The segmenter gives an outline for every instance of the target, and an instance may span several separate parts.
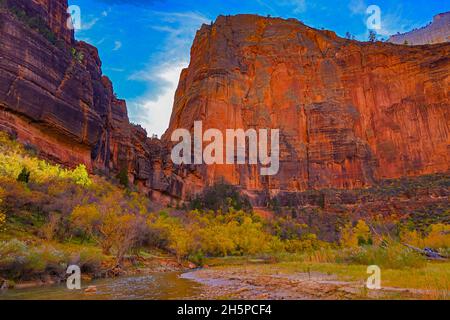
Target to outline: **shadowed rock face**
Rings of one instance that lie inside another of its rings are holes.
[[[251,190],[265,189],[295,191],[333,187],[338,188],[352,188],[368,186],[380,179],[443,172],[449,170],[449,108],[450,44],[417,47],[401,46],[385,43],[363,43],[339,38],[332,32],[312,29],[293,19],[287,20],[267,18],[252,15],[220,16],[213,25],[203,25],[197,34],[191,52],[190,66],[182,72],[169,128],[162,140],[168,141],[175,128],[192,129],[194,120],[202,120],[204,129],[217,128],[221,130],[237,128],[280,128],[280,171],[276,176],[261,177],[255,165],[220,165],[204,167],[202,172],[207,184],[223,177],[229,182]]]
[[[116,98],[110,80],[102,75],[101,64],[96,48],[86,43],[74,41],[72,30],[67,29],[67,0],[49,0],[21,1],[6,1],[6,5],[0,8],[0,129],[15,134],[20,140],[35,145],[43,157],[70,167],[83,163],[91,170],[97,170],[112,175],[124,169],[129,173],[129,179],[157,200],[168,201],[172,198],[186,198],[188,193],[198,189],[199,181],[191,173],[191,169],[173,167],[168,156],[168,152],[158,140],[148,138],[145,130],[129,122],[125,101]]]

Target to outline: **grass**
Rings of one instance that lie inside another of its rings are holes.
[[[225,270],[231,267],[239,268],[243,267],[256,273],[266,275],[308,273],[316,272],[326,275],[333,275],[337,277],[337,280],[350,282],[365,283],[369,275],[367,273],[367,266],[356,264],[330,263],[295,261],[287,261],[274,263],[258,264],[253,264],[248,262],[250,258],[246,257],[237,258],[221,258],[207,259],[206,263],[216,269],[221,270]],[[409,268],[399,269],[381,268],[381,282],[382,288],[392,288],[416,290],[422,290],[426,291],[425,296],[430,299],[450,299],[450,262],[428,262],[421,268]],[[402,298],[400,292],[397,298]]]

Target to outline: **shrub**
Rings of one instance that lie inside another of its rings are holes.
[[[43,245],[36,247],[30,247],[25,243],[16,239],[13,239],[9,241],[0,242],[0,274],[8,278],[17,279],[27,279],[45,273],[63,273],[67,265],[67,258],[65,254],[51,246],[47,245]]]
[[[5,230],[6,220],[6,215],[0,208],[0,232]]]
[[[77,48],[71,48],[71,52],[72,56],[73,59],[80,64],[82,63],[84,58],[84,54],[76,49]]]
[[[191,209],[204,210],[211,210],[215,211],[228,212],[231,208],[237,211],[242,210],[246,212],[252,212],[252,207],[248,198],[248,197],[242,195],[236,187],[228,184],[224,182],[220,182],[208,188],[201,194],[194,198],[191,204]]]
[[[364,245],[368,245],[372,244],[372,240],[370,230],[365,221],[359,220],[354,228],[351,224],[345,225],[341,232],[341,245],[344,247],[350,248],[359,246]]]
[[[75,207],[71,215],[70,219],[74,228],[76,228],[82,231],[85,238],[95,237],[94,228],[99,223],[100,217],[100,213],[97,206],[94,204],[88,204],[86,205],[80,205]]]
[[[56,235],[61,218],[59,214],[57,213],[50,213],[47,223],[43,225],[40,229],[42,235],[45,239],[50,241],[54,239]]]
[[[2,207],[4,190],[1,187],[0,189],[0,232],[4,231],[5,230],[6,220],[7,219],[6,214]]]
[[[82,273],[96,274],[100,272],[102,264],[104,257],[101,252],[98,248],[84,247],[79,250],[77,261],[76,259],[75,263],[80,267]]]
[[[91,180],[84,164],[79,164],[73,171],[69,173],[69,175],[74,182],[79,185],[86,187],[92,185],[92,180]]]
[[[345,263],[353,263],[367,265],[377,265],[381,267],[393,269],[401,269],[410,267],[413,268],[418,268],[422,267],[426,264],[426,260],[421,255],[398,243],[389,240],[385,246],[367,246],[355,248],[347,248],[338,253],[337,261]]]
[[[48,26],[46,22],[41,17],[37,16],[30,16],[26,11],[19,7],[14,5],[8,7],[9,11],[13,14],[22,22],[30,28],[38,32],[43,36],[50,42],[55,45],[57,38],[53,32]]]
[[[94,204],[90,204],[78,206],[74,209],[71,215],[71,222],[74,227],[82,231],[84,235],[95,240],[101,247],[104,254],[109,255],[114,248],[117,259],[120,263],[125,254],[137,244],[143,231],[139,226],[143,224],[139,217],[129,213],[123,212],[121,207],[113,202],[101,202],[100,205]]]
[[[433,224],[428,227],[428,232],[424,235],[416,230],[402,232],[400,236],[402,241],[411,245],[422,248],[426,247],[436,249],[445,249],[450,248],[450,225],[442,223],[436,223],[438,224]]]
[[[150,229],[153,243],[156,243],[161,249],[165,249],[175,254],[179,260],[195,257],[200,252],[206,256],[254,255],[279,251],[284,249],[284,245],[279,238],[270,234],[265,228],[260,219],[252,214],[241,211],[237,211],[231,209],[225,213],[211,211],[203,212],[196,210],[190,212],[187,216],[182,219],[168,215],[166,213],[150,217],[147,222]]]
[[[129,186],[129,181],[128,172],[126,168],[122,168],[119,172],[117,176],[117,180],[118,179],[120,184],[126,188],[130,187]]]
[[[22,182],[26,184],[29,182],[31,172],[30,174],[30,172],[27,168],[23,168],[20,174],[18,175],[17,180],[17,181]]]
[[[204,265],[205,257],[202,251],[200,250],[196,252],[190,255],[189,254],[188,260],[192,262],[193,263],[198,266],[202,266]]]

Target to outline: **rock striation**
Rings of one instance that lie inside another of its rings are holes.
[[[222,179],[248,190],[301,191],[310,189],[333,188],[351,189],[369,186],[381,179],[449,171],[449,111],[450,43],[416,47],[396,45],[389,43],[364,43],[340,38],[333,32],[313,29],[294,19],[267,18],[253,15],[232,16],[220,16],[213,25],[205,25],[198,31],[192,47],[190,66],[182,72],[176,96],[169,128],[162,140],[169,142],[172,131],[178,128],[192,129],[194,120],[202,120],[204,129],[217,128],[225,133],[225,129],[280,128],[280,172],[274,176],[260,176],[257,165],[215,165],[204,167],[202,173],[207,184]]]
[[[391,36],[387,41],[398,44],[420,45],[450,42],[450,12],[446,12],[437,15],[433,17],[433,21],[431,23],[424,27],[407,32],[403,34],[398,34]]]
[[[125,101],[116,98],[111,81],[102,74],[100,59],[96,48],[84,42],[75,41],[73,31],[67,27],[67,0],[10,0],[2,2],[0,9],[0,129],[14,134],[21,140],[37,147],[41,156],[58,163],[71,167],[84,163],[90,170],[112,175],[125,170],[130,181],[161,202],[188,197],[187,192],[194,192],[200,183],[188,168],[178,169],[172,166],[168,153],[159,140],[148,138],[144,129],[129,122]]]
[[[333,32],[314,30],[293,19],[286,20],[248,15],[228,17],[220,16],[214,24],[200,27],[192,47],[190,66],[182,72],[175,99],[170,125],[162,140],[148,138],[144,129],[129,122],[125,101],[116,98],[111,81],[102,74],[101,62],[96,48],[84,42],[76,41],[72,30],[67,27],[67,0],[2,0],[0,4],[0,128],[37,147],[42,157],[70,167],[83,163],[92,171],[113,175],[123,172],[127,173],[130,181],[154,199],[163,202],[187,200],[206,186],[223,179],[239,187],[263,203],[267,192],[294,192],[312,189],[333,188],[349,189],[369,186],[381,179],[449,171],[449,104],[450,44],[442,44],[417,47],[402,46],[386,43],[362,43],[337,37]],[[174,165],[170,160],[170,135],[177,128],[193,129],[194,120],[203,120],[204,129],[263,128],[281,129],[281,166],[276,176],[260,176],[258,165]]]

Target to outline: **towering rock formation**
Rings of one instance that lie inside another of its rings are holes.
[[[443,172],[449,170],[449,110],[450,44],[416,47],[402,46],[386,43],[364,43],[338,38],[334,32],[313,29],[293,19],[286,20],[248,15],[220,16],[213,25],[203,25],[197,34],[191,52],[190,66],[182,72],[169,128],[162,140],[169,141],[172,131],[178,128],[192,129],[194,120],[202,120],[204,129],[217,128],[221,130],[239,128],[280,128],[281,165],[279,173],[274,176],[260,176],[256,165],[215,165],[201,168],[205,181],[208,185],[221,178],[249,190],[275,190],[298,191],[325,188],[352,188],[368,186],[380,179]]]
[[[67,0],[3,0],[0,7],[0,129],[13,133],[22,141],[35,145],[39,150],[41,156],[67,166],[74,166],[82,162],[92,170],[98,170],[113,175],[122,170],[126,170],[131,181],[157,199],[187,197],[186,192],[194,192],[199,184],[194,177],[190,178],[190,170],[173,168],[167,156],[168,152],[158,140],[148,139],[146,131],[128,121],[126,102],[116,98],[110,80],[102,75],[101,64],[96,48],[86,43],[75,41],[73,33],[67,26]]]
[[[397,44],[401,44],[420,45],[442,43],[446,42],[450,42],[450,12],[446,12],[437,15],[433,17],[433,21],[429,25],[403,34],[399,34],[391,36],[387,41]]]
[[[213,25],[204,25],[198,32],[192,48],[190,67],[182,72],[169,129],[162,141],[148,138],[145,130],[128,122],[126,102],[115,97],[111,81],[103,75],[97,49],[86,43],[75,41],[72,30],[67,28],[67,0],[0,0],[0,129],[17,135],[18,139],[36,146],[43,157],[68,166],[84,163],[93,171],[98,170],[112,175],[125,170],[132,182],[157,200],[187,199],[207,185],[222,178],[255,194],[264,194],[268,190],[298,191],[331,187],[352,188],[370,185],[380,179],[447,171],[449,164],[449,104],[450,44],[442,44],[417,48],[383,43],[361,43],[339,38],[332,32],[312,29],[295,20],[272,19],[249,15],[219,17]],[[261,177],[256,165],[175,166],[170,160],[170,134],[177,128],[192,129],[194,120],[203,120],[205,128],[231,129],[236,128],[279,128],[281,132],[281,168],[277,176]]]

